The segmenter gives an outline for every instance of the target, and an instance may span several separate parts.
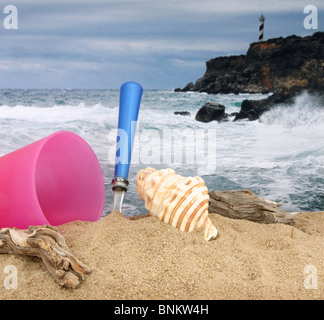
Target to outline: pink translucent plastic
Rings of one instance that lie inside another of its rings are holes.
[[[28,228],[28,225],[40,225],[44,224],[56,226],[68,222],[77,220],[86,221],[98,221],[102,215],[105,199],[105,192],[103,174],[96,155],[86,141],[72,132],[60,131],[0,158],[0,228],[7,227]]]

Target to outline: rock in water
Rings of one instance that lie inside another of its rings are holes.
[[[285,105],[293,103],[295,91],[294,93],[285,94],[283,93],[276,93],[270,96],[266,99],[258,100],[249,100],[245,99],[242,103],[240,112],[236,115],[234,121],[242,119],[257,120],[265,112],[269,110],[273,107],[277,105]]]
[[[190,112],[186,111],[175,111],[174,113],[175,115],[190,116]]]
[[[145,208],[149,211],[151,215],[157,217],[159,220],[169,224],[183,231],[190,232],[196,229],[204,228],[204,240],[216,239],[217,234],[217,230],[213,225],[208,215],[209,196],[207,188],[202,178],[198,177],[183,177],[177,174],[171,169],[167,169],[157,170],[153,168],[147,168],[140,171],[137,175],[136,183],[138,193],[141,199],[145,201]]]
[[[228,116],[225,112],[225,106],[222,105],[214,102],[207,102],[204,106],[200,108],[196,115],[195,119],[198,121],[203,122],[208,122],[216,120],[217,121],[222,121],[226,120]]]

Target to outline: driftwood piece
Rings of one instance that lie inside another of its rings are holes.
[[[258,197],[252,191],[246,190],[220,191],[211,190],[213,191],[209,191],[209,213],[216,213],[230,218],[239,219],[244,219],[256,222],[268,224],[271,223],[281,223],[291,225],[293,225],[294,220],[296,219],[296,215],[290,213],[280,208],[280,204],[269,200]]]
[[[129,220],[138,220],[148,217],[152,216],[151,215],[150,213],[145,213],[147,214],[140,214],[142,215],[128,217]]]
[[[0,229],[0,253],[24,255],[29,256],[35,256],[41,258],[47,269],[58,283],[62,286],[70,288],[76,288],[84,278],[84,275],[92,273],[91,269],[78,260],[75,256],[73,256],[66,244],[64,237],[58,233],[55,227],[45,225],[43,226],[30,226],[28,230],[24,230],[15,228],[4,228]]]

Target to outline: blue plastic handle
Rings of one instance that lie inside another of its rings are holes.
[[[116,155],[115,173],[115,177],[120,177],[128,179],[129,169],[130,165],[134,139],[141,100],[143,89],[138,83],[134,82],[126,82],[121,86],[120,93],[119,118],[118,123],[117,148]]]

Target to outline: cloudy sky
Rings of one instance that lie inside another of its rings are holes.
[[[0,0],[0,88],[72,88],[117,89],[125,81],[137,81],[146,89],[169,89],[185,86],[188,82],[198,80],[205,71],[205,62],[213,57],[246,53],[250,43],[258,40],[258,18],[262,14],[266,17],[265,26],[265,39],[294,34],[302,36],[310,35],[317,31],[324,31],[324,0],[156,0]],[[6,30],[3,23],[7,14],[3,13],[5,5],[16,5],[18,12],[18,30]],[[303,12],[306,5],[315,5],[318,10],[318,30],[308,30],[304,28],[304,20],[307,15]]]

